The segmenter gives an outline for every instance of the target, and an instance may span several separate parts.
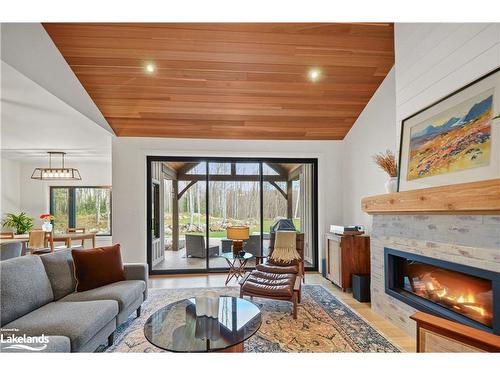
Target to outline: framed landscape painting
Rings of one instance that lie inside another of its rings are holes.
[[[500,111],[500,68],[499,68],[402,121],[399,158],[398,191],[404,191],[430,187],[500,178],[500,120],[494,118]]]

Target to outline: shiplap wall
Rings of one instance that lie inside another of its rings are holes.
[[[475,23],[447,24],[442,23],[430,24],[395,24],[396,116],[398,120],[397,135],[399,140],[400,125],[402,120],[492,70],[500,66],[500,24]]]
[[[396,135],[399,140],[401,121],[416,112],[500,66],[500,24],[395,24],[396,117],[397,121]],[[500,265],[498,256],[500,217],[480,215],[467,216],[453,215],[376,215],[373,220],[373,229],[371,235],[371,278],[372,310],[414,335],[415,331],[415,323],[408,318],[416,310],[386,294],[384,288],[384,247],[420,254],[489,270],[500,271]]]

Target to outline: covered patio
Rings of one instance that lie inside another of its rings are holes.
[[[163,162],[153,162],[151,169],[153,195],[159,204],[153,204],[153,221],[160,229],[158,233],[154,233],[152,243],[152,265],[155,270],[203,269],[207,267],[207,247],[208,249],[208,268],[226,268],[227,264],[222,254],[231,250],[231,241],[226,238],[226,230],[228,226],[243,225],[250,227],[250,238],[245,243],[245,251],[258,255],[262,254],[266,255],[268,250],[270,226],[278,219],[287,218],[293,220],[297,229],[306,233],[311,231],[304,230],[311,224],[311,166],[307,164],[266,162],[239,160],[208,161],[203,160],[189,161],[168,160]],[[206,244],[207,224],[209,229],[208,248]],[[255,264],[253,259],[248,265]]]

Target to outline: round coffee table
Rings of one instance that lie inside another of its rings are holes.
[[[225,296],[220,296],[218,318],[196,317],[196,307],[194,298],[177,301],[162,308],[149,317],[144,326],[144,333],[147,340],[152,344],[162,349],[173,352],[212,352],[216,351],[227,352],[243,352],[243,342],[257,332],[261,324],[261,313],[258,307],[251,302],[241,298]]]
[[[227,285],[230,280],[235,276],[237,280],[245,274],[245,267],[248,261],[249,260],[254,257],[253,254],[247,252],[241,255],[236,255],[232,252],[224,253],[220,256],[225,259],[229,266],[228,275],[226,279],[225,284]]]

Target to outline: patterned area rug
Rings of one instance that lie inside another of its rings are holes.
[[[397,352],[401,351],[356,313],[319,285],[303,285],[302,301],[298,309],[298,319],[294,320],[291,315],[291,303],[258,298],[253,300],[262,310],[262,324],[258,332],[244,343],[245,352]],[[102,351],[111,352],[164,352],[149,343],[144,336],[143,329],[144,323],[150,315],[162,307],[175,301],[203,294],[209,290],[214,291],[222,295],[239,296],[239,287],[218,288],[168,289],[150,289],[149,298],[143,305],[141,318],[137,319],[134,315],[118,329],[114,345],[108,348],[102,347]]]

